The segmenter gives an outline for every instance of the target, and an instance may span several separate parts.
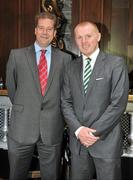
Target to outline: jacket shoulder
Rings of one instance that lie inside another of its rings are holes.
[[[17,53],[22,52],[29,50],[34,50],[34,45],[30,45],[30,46],[20,48],[12,49],[11,48],[11,52]]]

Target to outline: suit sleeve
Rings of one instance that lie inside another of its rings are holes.
[[[16,67],[15,63],[15,59],[14,54],[13,52],[15,51],[11,50],[7,64],[6,69],[6,86],[8,91],[8,95],[12,103],[13,103],[13,101],[16,89],[16,74],[15,65]]]
[[[71,132],[75,135],[74,132],[75,134],[75,132],[81,125],[75,114],[73,107],[73,103],[72,98],[71,91],[69,78],[71,66],[71,62],[69,62],[65,68],[64,76],[63,89],[62,87],[61,98],[61,104],[63,113],[65,120],[69,127]]]
[[[127,68],[125,64],[124,59],[120,59],[119,57],[118,61],[116,60],[113,66],[111,82],[111,87],[110,100],[109,104],[104,112],[99,119],[92,124],[92,128],[96,129],[96,133],[93,133],[97,136],[100,136],[102,140],[102,138],[106,137],[108,134],[120,121],[121,116],[124,112],[127,104],[128,98],[129,86],[128,73]],[[106,88],[105,86],[104,88]]]

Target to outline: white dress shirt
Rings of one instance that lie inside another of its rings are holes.
[[[100,50],[98,47],[92,54],[88,57],[83,54],[82,53],[83,67],[83,78],[84,76],[84,70],[87,62],[86,59],[89,58],[92,60],[90,61],[92,72],[98,55]],[[78,137],[78,135],[80,131],[83,127],[84,126],[82,126],[78,128],[75,132],[76,137]]]

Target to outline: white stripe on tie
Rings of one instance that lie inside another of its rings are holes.
[[[88,85],[92,71],[90,62],[90,58],[85,59],[87,60],[87,61],[84,71],[83,83],[84,87],[84,93],[86,94],[88,86]]]

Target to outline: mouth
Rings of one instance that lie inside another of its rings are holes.
[[[48,39],[48,36],[40,36],[41,39]]]
[[[87,46],[83,46],[84,51],[85,50],[88,50],[90,48]]]

